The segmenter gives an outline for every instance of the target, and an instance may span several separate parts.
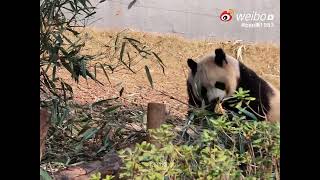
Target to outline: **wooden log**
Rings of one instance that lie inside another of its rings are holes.
[[[49,117],[50,117],[48,112],[47,109],[41,109],[40,112],[40,162],[45,152],[45,143],[47,134],[50,124]]]
[[[161,125],[165,122],[166,118],[166,108],[164,104],[158,103],[150,103],[148,104],[147,115],[147,129],[155,129],[160,128]],[[156,140],[149,135],[151,134],[148,134],[147,139],[148,142],[155,145],[157,147],[161,147],[162,145]]]
[[[102,179],[103,178],[107,175],[113,175],[115,179],[119,179],[119,174],[120,168],[122,165],[122,161],[120,157],[114,152],[109,152],[111,153],[106,154],[103,160],[97,161],[87,162],[81,165],[76,166],[67,168],[54,173],[54,179],[57,180],[89,180],[92,175],[97,173],[98,172],[102,173],[101,174]]]
[[[165,122],[166,116],[166,108],[164,104],[158,103],[150,103],[148,104],[147,115],[147,129],[151,129],[160,128],[161,124],[163,124]]]

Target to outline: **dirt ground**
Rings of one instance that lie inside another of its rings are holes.
[[[155,51],[163,61],[166,66],[164,75],[158,64],[145,59],[132,68],[138,73],[134,74],[127,70],[120,71],[112,73],[108,72],[111,84],[107,80],[102,69],[97,69],[97,78],[105,85],[103,86],[91,80],[86,80],[81,77],[78,85],[71,79],[70,74],[62,70],[57,71],[60,75],[68,83],[73,86],[74,96],[74,100],[80,104],[87,104],[100,100],[118,96],[121,89],[124,88],[123,94],[121,100],[124,105],[136,105],[145,108],[148,102],[157,102],[166,104],[171,114],[179,117],[184,118],[187,110],[187,106],[180,102],[162,94],[161,91],[183,102],[187,103],[186,79],[188,70],[186,62],[188,58],[198,58],[213,53],[214,49],[220,47],[224,48],[227,53],[235,57],[241,47],[243,63],[255,70],[257,73],[280,89],[280,49],[276,45],[270,44],[247,44],[240,42],[224,42],[213,40],[199,41],[201,40],[189,40],[178,36],[153,33],[137,32],[126,30],[125,36],[134,38],[145,43]],[[91,54],[99,53],[108,50],[107,44],[117,35],[118,31],[95,29],[86,29],[88,37],[85,48],[82,53]],[[154,89],[152,89],[148,81],[144,68],[146,64],[149,66],[154,84]],[[101,63],[110,61],[107,57],[99,60]],[[89,69],[93,72],[95,68],[91,67]]]

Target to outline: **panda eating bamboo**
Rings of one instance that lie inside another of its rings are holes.
[[[187,87],[189,99],[189,105],[197,107],[203,107],[203,105],[210,107],[209,110],[213,111],[218,101],[221,101],[226,98],[233,96],[235,92],[240,87],[245,90],[249,90],[250,96],[255,98],[255,100],[250,102],[248,111],[256,115],[259,120],[266,120],[271,122],[280,121],[280,94],[279,90],[261,78],[252,70],[234,58],[228,55],[220,48],[215,50],[215,54],[204,58],[200,61],[196,62],[192,59],[188,59],[187,63],[190,69],[190,73],[187,82]],[[222,107],[227,110],[235,110],[230,107],[227,101],[223,101]]]

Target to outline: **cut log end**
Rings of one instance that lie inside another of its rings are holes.
[[[147,115],[147,129],[151,129],[160,128],[161,124],[163,124],[165,122],[166,116],[166,109],[165,104],[157,103],[150,103],[148,104]]]
[[[163,123],[165,122],[166,118],[166,108],[164,104],[158,103],[150,103],[148,104],[147,115],[147,129],[155,129],[160,128]],[[161,144],[159,143],[150,136],[150,133],[147,137],[148,142],[157,146],[157,147],[161,147]]]

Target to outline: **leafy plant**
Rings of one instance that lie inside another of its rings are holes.
[[[136,145],[134,149],[127,149],[119,151],[119,155],[123,158],[124,164],[120,173],[121,179],[265,179],[272,178],[279,179],[280,141],[280,127],[279,123],[273,123],[243,120],[243,117],[239,116],[230,117],[226,115],[214,116],[204,113],[202,117],[209,122],[207,128],[202,131],[200,139],[196,139],[192,145],[186,142],[178,145],[174,144],[174,140],[179,136],[175,134],[171,125],[162,125],[161,129],[150,130],[150,136],[162,145],[158,146],[145,142]],[[239,90],[236,96],[238,99],[251,100],[246,91]]]
[[[231,108],[232,107],[238,110],[238,112],[234,112],[232,113],[236,113],[239,115],[244,114],[254,120],[258,120],[258,119],[255,114],[250,112],[246,109],[250,108],[250,102],[257,100],[253,97],[250,97],[249,93],[251,92],[248,90],[242,90],[244,89],[240,87],[235,93],[234,95],[228,98],[226,98],[222,101],[228,101],[228,105],[229,103]]]
[[[91,175],[90,180],[110,180],[114,178],[114,176],[107,175],[105,178],[101,178],[101,174],[99,171],[98,173]]]
[[[79,155],[87,143],[95,140],[97,136],[101,136],[102,142],[96,153],[109,150],[110,146],[110,142],[106,136],[105,131],[109,131],[112,127],[106,122],[111,121],[113,113],[117,112],[121,106],[119,103],[115,104],[110,102],[120,97],[111,98],[104,101],[108,103],[101,112],[100,119],[94,119],[92,111],[86,111],[84,106],[80,109],[84,112],[70,120],[71,112],[76,109],[75,105],[72,101],[74,93],[71,85],[66,82],[59,74],[59,70],[66,70],[77,84],[80,78],[87,80],[91,80],[103,85],[97,78],[97,68],[102,70],[109,83],[111,83],[109,76],[110,72],[112,73],[123,68],[136,74],[135,66],[143,59],[148,59],[153,60],[161,66],[163,73],[165,66],[158,54],[149,47],[145,43],[127,35],[122,31],[116,34],[109,43],[96,42],[104,47],[106,51],[93,54],[84,53],[88,41],[92,39],[89,34],[85,33],[84,29],[96,12],[96,7],[101,1],[97,4],[92,4],[91,0],[40,0],[40,95],[40,107],[48,107],[51,115],[51,126],[49,132],[48,154],[54,154],[59,162],[63,162],[67,165],[75,161],[74,156]],[[54,148],[61,146],[69,150],[66,153]],[[152,78],[150,72],[146,75],[152,86],[153,86]],[[90,105],[89,109],[92,109],[100,103]],[[94,72],[89,68],[93,65]],[[109,61],[99,61],[103,58]]]
[[[52,180],[51,176],[44,170],[41,168],[40,169],[40,179],[43,180]]]

